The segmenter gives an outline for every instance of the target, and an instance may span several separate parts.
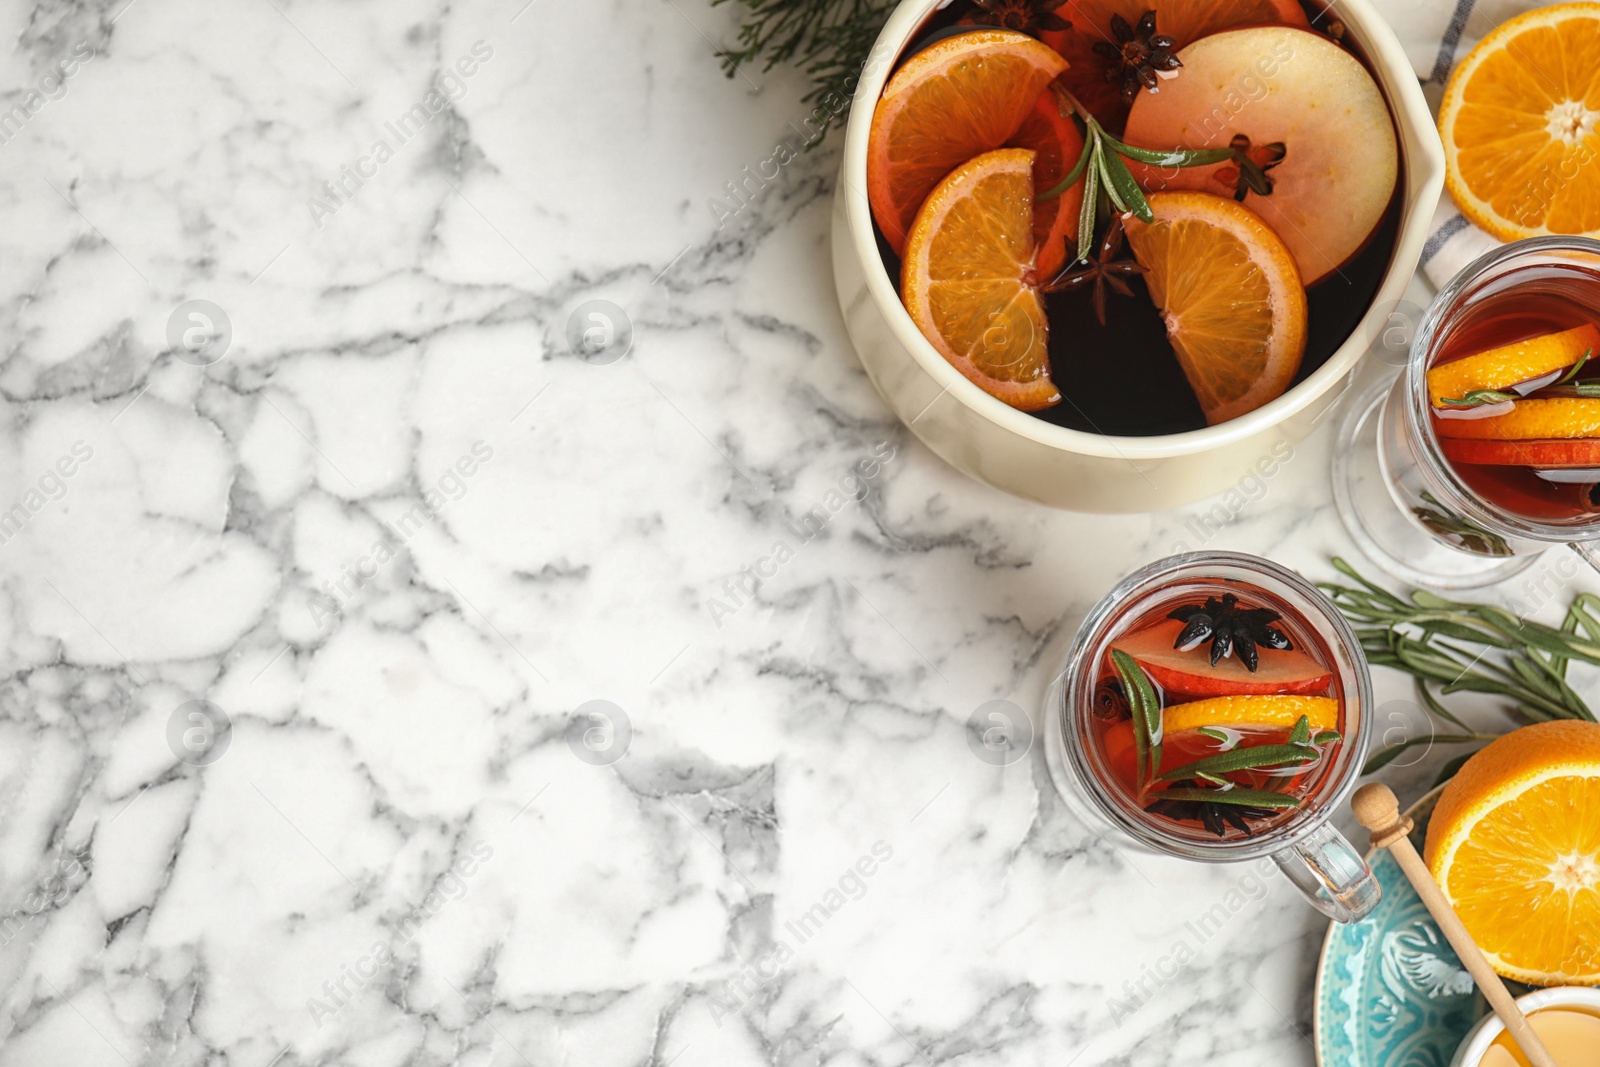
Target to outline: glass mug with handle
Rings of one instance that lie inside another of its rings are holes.
[[[1045,699],[1046,757],[1057,788],[1091,828],[1114,831],[1155,852],[1203,862],[1238,862],[1269,856],[1317,910],[1341,922],[1357,921],[1376,907],[1381,889],[1359,853],[1330,823],[1353,791],[1365,756],[1372,696],[1368,668],[1356,635],[1332,603],[1300,575],[1259,557],[1224,551],[1178,555],[1146,566],[1124,579],[1090,612]]]
[[[1402,374],[1391,383],[1381,383],[1351,405],[1335,449],[1332,480],[1336,506],[1352,538],[1383,569],[1416,585],[1459,589],[1498,582],[1519,573],[1553,544],[1565,544],[1600,568],[1600,275],[1600,241],[1560,236],[1524,240],[1503,246],[1468,265],[1441,291],[1420,321]]]

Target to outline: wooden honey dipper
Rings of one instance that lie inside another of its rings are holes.
[[[1378,782],[1362,786],[1352,798],[1352,809],[1358,821],[1371,832],[1371,844],[1376,848],[1388,848],[1476,984],[1533,1067],[1559,1067],[1467,930],[1408,837],[1414,826],[1413,820],[1401,815],[1397,798],[1390,788]]]

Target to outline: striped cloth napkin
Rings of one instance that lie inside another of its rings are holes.
[[[1378,8],[1390,23],[1409,56],[1435,113],[1454,65],[1471,51],[1481,38],[1509,18],[1545,4],[1529,0],[1378,0]],[[1500,242],[1467,221],[1456,209],[1453,201],[1446,192],[1434,217],[1420,268],[1437,290],[1468,263],[1497,246]]]

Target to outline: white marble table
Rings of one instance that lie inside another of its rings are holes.
[[[731,41],[733,12],[694,0],[596,4],[116,0],[0,9],[8,40],[0,168],[3,445],[0,449],[0,694],[0,1065],[531,1065],[1308,1064],[1312,975],[1325,924],[1275,877],[1131,856],[1089,836],[1063,811],[1036,752],[1008,767],[981,762],[965,740],[968,715],[991,699],[1033,708],[1085,608],[1135,564],[1199,543],[1270,554],[1319,578],[1349,545],[1328,504],[1326,426],[1244,505],[1124,518],[1053,513],[974,484],[943,465],[892,421],[849,349],[831,293],[826,224],[836,144],[800,156],[736,213],[709,206],[805,118],[802,78],[785,70],[721,76],[711,43]],[[568,321],[588,300],[612,301],[631,322],[631,347],[589,362],[571,354]],[[791,532],[864,459],[874,473],[814,537]],[[1396,732],[1422,728],[1403,678],[1379,679]],[[574,710],[606,700],[620,729],[585,748]],[[1415,796],[1448,754],[1386,775]],[[1190,923],[1222,901],[1231,920],[1199,937]]]

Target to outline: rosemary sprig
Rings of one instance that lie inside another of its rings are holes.
[[[1502,536],[1450,511],[1428,491],[1421,492],[1423,504],[1413,507],[1412,512],[1425,527],[1446,539],[1455,538],[1463,548],[1481,555],[1508,556],[1512,554],[1510,546]]]
[[[1311,736],[1308,716],[1301,715],[1297,720],[1291,731],[1289,741],[1290,745],[1305,745],[1309,744]]]
[[[1522,398],[1520,394],[1496,390],[1481,389],[1469,391],[1459,398],[1440,398],[1438,404],[1445,407],[1465,409],[1514,401]]]
[[[1551,384],[1555,386],[1565,386],[1572,382],[1592,356],[1593,348],[1587,350],[1583,355],[1569,370],[1564,376]]]
[[[1159,794],[1163,800],[1229,804],[1278,810],[1301,806],[1302,800],[1275,791],[1241,788],[1225,789],[1206,789],[1179,787],[1169,787]]]
[[[1569,612],[1566,626],[1560,629],[1516,616],[1490,604],[1454,601],[1420,590],[1412,592],[1409,602],[1362,578],[1344,559],[1333,560],[1336,569],[1361,584],[1359,589],[1328,583],[1320,583],[1346,615],[1359,626],[1378,624],[1400,637],[1402,632],[1394,628],[1406,625],[1416,628],[1422,644],[1436,647],[1441,636],[1524,653],[1532,660],[1535,654],[1546,653],[1551,660],[1575,660],[1600,667],[1600,617],[1593,612],[1600,607],[1600,596],[1580,593]],[[1585,707],[1567,717],[1594,718]],[[1534,662],[1555,666],[1542,656]]]
[[[1342,739],[1338,731],[1321,731],[1313,739],[1308,717],[1302,715],[1296,722],[1286,743],[1234,748],[1212,756],[1202,758],[1163,773],[1153,779],[1156,784],[1187,778],[1197,778],[1223,785],[1232,785],[1222,776],[1240,771],[1291,766],[1312,761],[1321,756],[1318,746]]]
[[[1386,766],[1404,752],[1419,744],[1444,743],[1465,743],[1494,740],[1497,735],[1473,733],[1464,735],[1429,734],[1416,736],[1384,749],[1369,758],[1362,770],[1362,774],[1371,774]]]
[[[1562,377],[1537,391],[1535,395],[1545,396],[1547,390],[1562,390],[1560,396],[1600,397],[1600,382],[1571,384],[1593,355],[1593,349],[1589,349]],[[1482,389],[1469,391],[1461,398],[1441,398],[1438,405],[1464,409],[1525,399],[1525,395],[1511,391]]]
[[[1067,90],[1058,85],[1054,86],[1063,117],[1077,116],[1085,128],[1085,146],[1075,166],[1058,184],[1036,197],[1041,201],[1062,195],[1083,176],[1085,186],[1079,222],[1077,261],[1089,260],[1095,237],[1095,225],[1102,189],[1110,206],[1123,213],[1131,212],[1146,223],[1155,219],[1146,198],[1125,163],[1124,158],[1151,165],[1183,168],[1234,162],[1254,188],[1272,188],[1260,166],[1247,155],[1231,147],[1212,149],[1153,149],[1130,146],[1107,133],[1090,112]]]
[[[1565,385],[1558,385],[1554,384],[1543,388],[1532,394],[1530,398],[1544,399],[1567,398],[1600,398],[1600,381],[1593,380]]]
[[[1161,783],[1188,777],[1199,777],[1214,781],[1222,780],[1222,775],[1248,770],[1275,768],[1310,762],[1318,757],[1318,753],[1308,746],[1293,744],[1245,746],[1244,747],[1197,760],[1159,775],[1153,781]]]
[[[1418,692],[1428,712],[1458,728],[1459,733],[1413,738],[1371,756],[1363,772],[1378,770],[1411,746],[1427,742],[1462,743],[1491,740],[1495,735],[1473,731],[1436,698],[1427,683],[1434,683],[1441,695],[1457,692],[1480,692],[1508,698],[1516,714],[1529,721],[1560,719],[1597,720],[1588,705],[1566,680],[1570,662],[1600,666],[1600,596],[1583,592],[1575,598],[1560,629],[1520,617],[1493,605],[1452,600],[1418,589],[1405,599],[1365,579],[1342,559],[1335,558],[1332,565],[1358,585],[1320,584],[1354,626],[1369,662],[1411,673],[1417,680]]]
[[[1136,794],[1142,798],[1148,781],[1159,772],[1161,761],[1162,733],[1162,708],[1160,698],[1144,671],[1132,657],[1123,651],[1114,649],[1111,653],[1111,660],[1122,684],[1132,716],[1135,742],[1135,780]]]

